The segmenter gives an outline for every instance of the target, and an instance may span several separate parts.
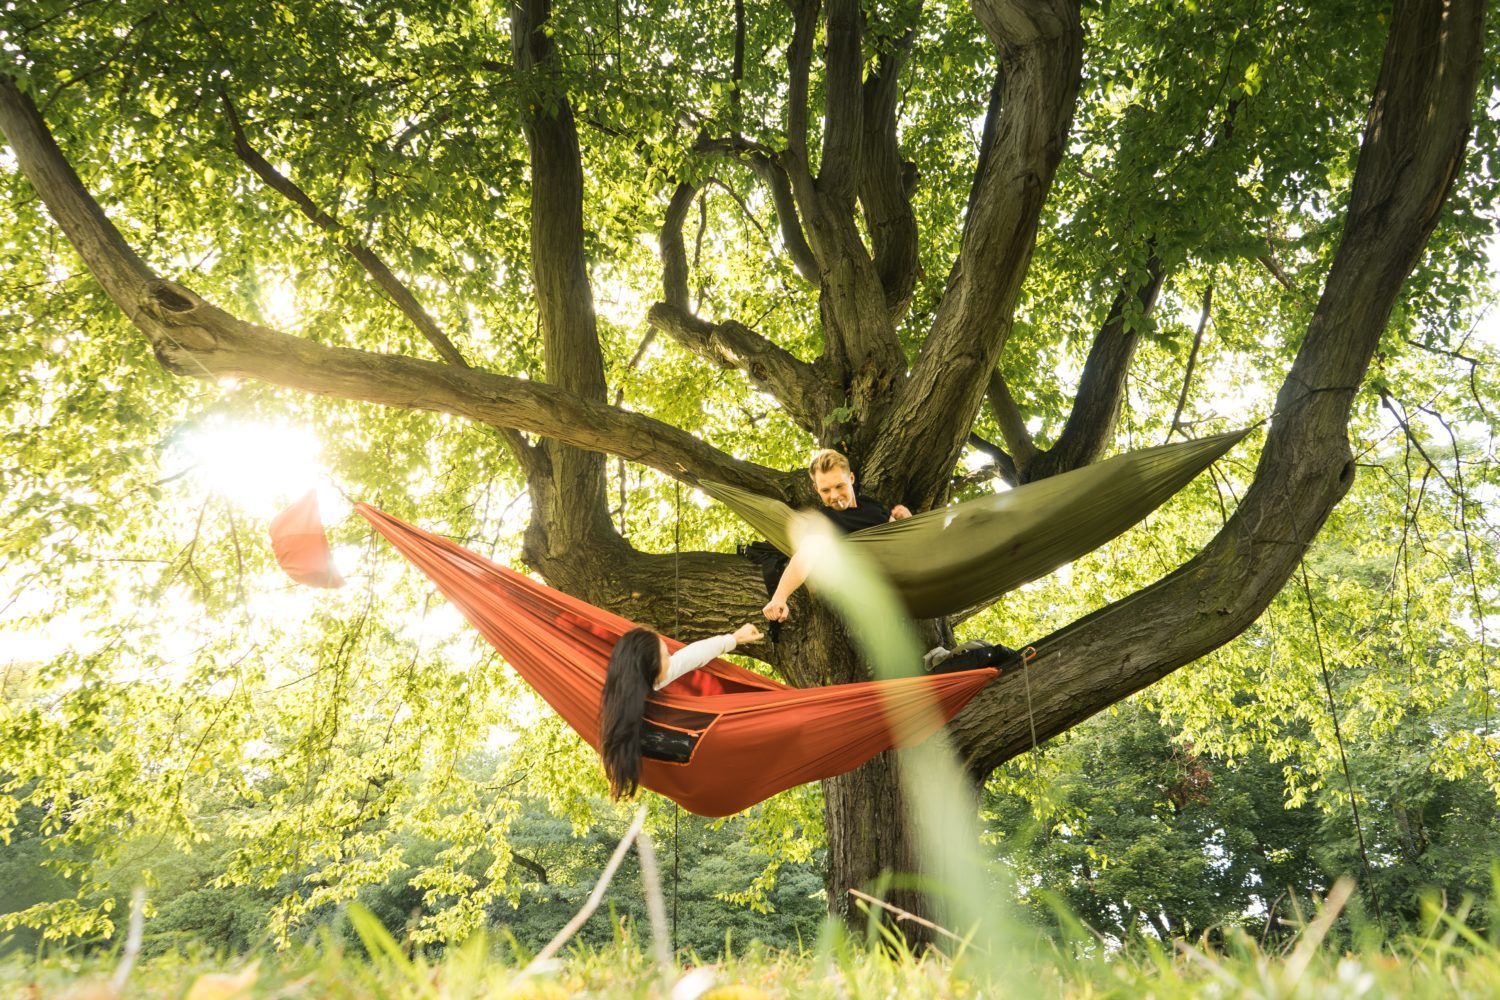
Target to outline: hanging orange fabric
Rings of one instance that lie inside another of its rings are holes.
[[[296,581],[312,587],[335,588],[343,586],[344,580],[336,570],[318,508],[317,493],[313,490],[277,515],[271,522],[269,528],[274,553],[280,565]]]
[[[720,659],[663,688],[648,703],[641,784],[706,817],[735,814],[784,789],[850,771],[886,749],[919,743],[952,717],[1000,671],[988,669],[805,689],[791,688]],[[598,715],[609,655],[618,638],[635,624],[553,589],[362,503],[355,509],[428,577],[565,721],[598,750]],[[667,637],[670,650],[683,645]]]

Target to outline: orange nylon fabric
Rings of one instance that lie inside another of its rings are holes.
[[[686,764],[644,758],[641,784],[709,818],[734,814],[790,787],[848,772],[886,749],[917,744],[943,725],[1000,672],[994,668],[806,689],[793,688],[718,659],[657,692],[647,712],[699,736]],[[609,657],[616,640],[635,624],[557,591],[367,505],[358,503],[355,509],[431,580],[538,693],[598,751],[598,711]],[[668,637],[673,652],[683,644]]]
[[[271,522],[269,528],[274,553],[281,567],[296,581],[312,587],[335,588],[343,586],[344,581],[334,566],[330,549],[318,509],[317,494],[315,489],[278,514]]]

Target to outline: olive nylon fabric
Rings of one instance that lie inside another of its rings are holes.
[[[1146,517],[1244,437],[1249,430],[1135,451],[1009,490],[855,532],[845,539],[878,564],[915,618],[935,618],[982,605],[1107,543]],[[792,554],[791,526],[798,512],[780,501],[717,482],[702,481],[702,490],[734,511],[784,553]]]
[[[851,771],[884,750],[919,744],[959,712],[999,671],[993,668],[803,689],[793,688],[720,659],[674,681],[648,700],[647,718],[693,742],[690,759],[682,763],[643,757],[641,784],[706,817],[731,815],[789,787]],[[358,503],[355,509],[438,587],[520,675],[597,751],[599,739],[598,718],[610,652],[621,635],[636,626],[632,622],[546,586],[367,505]],[[276,540],[276,557],[315,579],[328,579],[327,543],[320,530],[314,540],[300,523],[295,533]],[[303,548],[325,561],[321,576]],[[670,651],[683,645],[668,636]]]

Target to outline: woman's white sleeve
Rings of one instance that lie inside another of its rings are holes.
[[[734,650],[737,644],[734,635],[726,634],[708,638],[686,645],[670,656],[666,675],[654,688],[659,690],[683,675],[704,666],[716,658]]]

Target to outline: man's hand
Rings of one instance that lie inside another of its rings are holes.
[[[738,645],[744,645],[754,643],[761,640],[762,634],[758,628],[752,623],[746,623],[734,631],[733,635]]]
[[[911,511],[903,505],[897,504],[891,511],[891,515],[890,520],[895,521],[910,518],[912,515]]]
[[[764,616],[769,620],[778,622],[787,620],[789,613],[788,604],[784,601],[774,599],[764,606],[763,611]]]

